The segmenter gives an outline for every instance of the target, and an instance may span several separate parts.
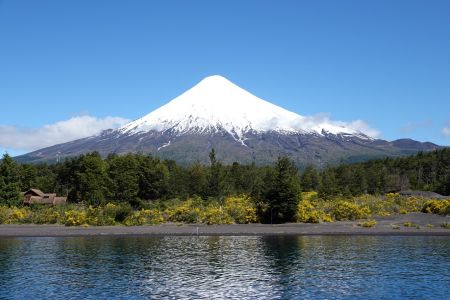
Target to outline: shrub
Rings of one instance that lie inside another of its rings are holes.
[[[356,204],[344,201],[339,201],[334,208],[332,212],[332,216],[337,220],[354,220],[366,218],[370,213],[370,210],[366,207],[359,208]]]
[[[322,221],[325,222],[332,222],[334,221],[332,216],[328,214],[326,214],[322,217]]]
[[[59,222],[61,218],[61,214],[59,212],[52,208],[45,208],[47,209],[37,210],[33,212],[32,222],[36,224],[54,224]]]
[[[168,208],[166,211],[167,217],[168,220],[174,222],[197,223],[200,219],[200,209],[195,205],[195,201],[193,199],[189,199],[172,208]]]
[[[215,205],[208,205],[205,209],[201,211],[200,215],[200,219],[202,223],[205,223],[209,225],[214,224],[232,224],[233,220],[229,214],[223,209],[219,206]]]
[[[124,225],[129,226],[136,226],[148,224],[159,224],[165,221],[160,211],[155,209],[141,209],[143,210],[133,212],[133,213],[128,215],[126,219],[124,221]]]
[[[400,198],[400,194],[398,193],[387,193],[385,196],[386,199],[391,200],[396,200]]]
[[[132,211],[133,210],[131,206],[127,203],[123,203],[118,205],[114,205],[114,208],[110,203],[106,205],[107,214],[114,218],[116,222],[123,222]]]
[[[320,219],[320,214],[318,210],[313,206],[309,200],[301,200],[298,205],[297,216],[297,220],[298,222],[309,223],[319,223]]]
[[[440,214],[443,215],[450,215],[450,199],[447,199],[444,203],[443,207],[441,209]]]
[[[103,211],[105,215],[114,219],[115,219],[119,206],[112,203],[108,203],[103,207]]]
[[[143,214],[139,211],[135,211],[127,216],[123,223],[127,226],[138,226],[146,224],[146,219],[144,214]]]
[[[0,224],[2,224],[6,223],[7,219],[8,219],[9,211],[8,207],[4,206],[0,206]]]
[[[86,224],[86,212],[84,211],[73,210],[69,210],[64,213],[65,220],[64,218],[64,224],[67,226],[79,226],[85,224]]]
[[[31,221],[31,216],[32,216],[31,212],[28,208],[22,207],[24,208],[11,207],[7,216],[6,222],[4,222],[8,224],[23,223],[30,223]]]
[[[449,215],[450,213],[450,199],[446,199],[448,200],[427,200],[423,206],[421,211],[425,213],[430,213],[444,215]]]
[[[418,229],[421,227],[419,225],[408,221],[409,222],[404,222],[403,225],[405,227],[414,227]]]
[[[441,227],[446,229],[450,229],[450,223],[448,222],[444,222],[446,223],[441,224]]]
[[[416,197],[407,197],[407,198],[402,200],[401,203],[402,207],[406,209],[410,212],[419,212],[421,209],[425,200],[424,198]]]
[[[225,203],[224,208],[227,214],[233,219],[235,223],[244,224],[253,223],[257,221],[257,217],[256,208],[249,197],[242,196],[240,197],[230,197],[225,199]]]
[[[89,206],[86,210],[86,223],[90,225],[102,226],[109,225],[115,225],[115,218],[109,215],[105,212],[104,207],[95,207]]]
[[[441,209],[442,209],[443,205],[442,206],[442,201],[438,200],[427,200],[422,208],[422,212],[427,213],[439,214]]]
[[[165,221],[163,215],[159,210],[153,209],[148,209],[150,210],[145,210],[145,212],[148,224],[160,224],[164,222]]]
[[[360,223],[357,225],[362,227],[369,228],[374,227],[377,223],[377,221],[373,220],[367,220],[367,221]]]

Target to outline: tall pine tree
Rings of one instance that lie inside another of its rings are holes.
[[[17,164],[8,154],[4,154],[3,158],[0,164],[0,204],[11,206],[16,206],[22,204],[22,201],[20,193],[20,185],[19,168]]]
[[[221,194],[221,181],[222,165],[217,161],[216,157],[216,153],[214,148],[213,147],[209,154],[210,161],[211,165],[210,168],[210,172],[208,180],[209,196],[215,197],[219,197]]]
[[[301,196],[300,191],[300,187],[297,169],[293,161],[286,157],[279,157],[275,166],[274,172],[269,172],[271,180],[266,180],[266,184],[268,185],[268,189],[264,193],[264,199],[268,205],[263,219],[267,222],[276,223],[292,222],[296,221],[297,207]]]

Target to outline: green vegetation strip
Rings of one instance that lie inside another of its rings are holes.
[[[124,225],[129,226],[159,224],[165,223],[240,224],[256,223],[262,221],[261,215],[258,211],[263,209],[249,196],[227,197],[221,201],[211,199],[207,201],[200,198],[190,198],[186,200],[170,200],[149,202],[146,206],[136,210],[129,203],[110,203],[98,206],[75,204],[56,206],[36,205],[17,207],[0,206],[0,224],[63,224],[70,226],[91,225],[95,226],[110,225]],[[450,207],[450,200],[431,200],[415,197],[403,197],[396,194],[389,194],[381,197],[365,195],[345,200],[344,199],[324,200],[317,198],[317,192],[306,192],[301,194],[301,199],[297,205],[296,222],[305,223],[312,223],[342,221],[366,219],[357,225],[368,228],[376,226],[377,222],[371,218],[375,216],[386,216],[399,213],[404,210],[408,212],[421,212],[448,215]],[[418,228],[418,225],[410,222],[404,222],[402,227],[411,227]],[[450,227],[447,222],[441,226],[445,228]]]
[[[96,152],[68,159],[60,163],[51,165],[39,165],[19,164],[6,154],[0,163],[0,223],[20,223],[82,225],[132,225],[157,224],[166,222],[215,224],[248,223],[258,222],[265,223],[301,222],[312,223],[367,219],[377,216],[418,212],[446,215],[450,214],[450,200],[436,200],[415,196],[405,196],[389,192],[407,188],[449,195],[450,191],[450,148],[403,158],[392,158],[356,164],[344,164],[320,170],[308,165],[300,172],[295,162],[286,157],[280,157],[273,166],[242,165],[238,163],[223,166],[216,158],[215,150],[210,151],[210,165],[194,164],[187,166],[181,166],[172,161],[141,154],[111,155],[104,159]],[[57,206],[33,205],[24,207],[21,192],[31,188],[37,188],[45,192],[66,196],[70,204]],[[368,227],[370,223],[360,225]]]

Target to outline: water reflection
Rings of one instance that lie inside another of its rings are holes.
[[[120,238],[16,238],[0,239],[0,298],[11,299],[80,299],[150,299],[321,299],[396,299],[403,298],[446,299],[449,293],[450,280],[449,237],[344,237],[316,236],[316,237],[177,237],[151,238],[138,237]]]

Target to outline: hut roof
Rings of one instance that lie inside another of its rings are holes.
[[[24,195],[31,193],[35,194],[37,196],[42,196],[40,197],[44,196],[44,194],[41,190],[37,189],[34,189],[32,188],[28,190],[29,191],[24,192]]]

